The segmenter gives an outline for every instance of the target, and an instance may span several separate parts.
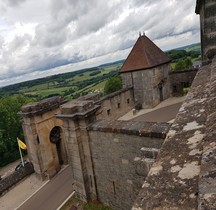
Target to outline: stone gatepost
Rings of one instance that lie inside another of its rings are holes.
[[[33,163],[35,172],[41,179],[50,178],[56,174],[60,169],[62,163],[67,164],[68,161],[65,147],[64,138],[62,127],[62,121],[56,118],[55,114],[59,111],[59,106],[65,102],[62,97],[54,97],[46,99],[39,102],[30,103],[23,106],[18,114],[22,116],[22,125],[25,138],[25,141],[27,145],[28,159]]]
[[[65,104],[60,107],[60,111],[57,115],[57,118],[60,118],[63,122],[63,126],[65,137],[66,146],[70,164],[72,168],[73,177],[74,181],[73,187],[79,197],[84,200],[97,199],[97,195],[96,191],[94,171],[92,160],[89,136],[87,130],[87,126],[91,123],[96,119],[96,112],[100,107],[99,105],[95,105],[92,100],[88,100],[82,101],[78,100],[76,101],[72,101]]]

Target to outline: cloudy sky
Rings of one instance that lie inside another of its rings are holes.
[[[101,0],[1,0],[0,6],[0,86],[4,86],[22,81],[75,70],[82,68],[89,67],[126,58],[131,48],[134,44],[140,32],[144,33],[162,49],[166,50],[194,43],[200,42],[199,29],[199,17],[194,13],[196,0],[109,0],[107,1]]]

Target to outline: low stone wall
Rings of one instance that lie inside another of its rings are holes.
[[[151,166],[155,159],[169,128],[169,124],[165,123],[154,123],[126,121],[111,121],[99,120],[88,127],[88,132],[90,140],[91,152],[97,194],[100,201],[112,207],[116,210],[130,210],[134,201]]]
[[[131,88],[125,88],[110,94],[96,101],[96,104],[101,106],[101,107],[97,113],[97,119],[108,119],[110,120],[117,119],[125,114],[134,108],[134,102],[133,89]]]
[[[137,210],[168,209],[182,210],[197,209],[203,210],[206,209],[215,209],[216,191],[216,183],[215,179],[216,169],[215,159],[216,153],[215,132],[216,124],[215,120],[216,96],[216,58],[212,64],[201,68],[197,73],[190,91],[177,116],[173,125],[172,125],[159,153],[156,161],[153,165],[147,177],[132,209]]]
[[[19,171],[15,171],[11,174],[4,178],[0,181],[0,196],[7,192],[9,189],[15,185],[21,180],[27,176],[33,173],[34,173],[34,169],[32,164],[31,163],[26,165],[25,166],[24,168],[20,168]]]
[[[134,106],[134,101],[133,88],[131,87],[127,87],[107,95],[101,98],[99,93],[97,93],[89,94],[85,96],[79,97],[78,99],[71,101],[71,103],[76,104],[87,101],[88,102],[92,101],[93,105],[100,106],[96,114],[96,118],[97,120],[102,119],[106,119],[110,120],[117,119],[125,114],[135,107]],[[81,110],[78,110],[74,109],[74,112],[79,111]]]

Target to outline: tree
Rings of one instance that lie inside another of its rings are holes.
[[[27,103],[31,101],[30,99],[19,95],[20,96],[7,96],[0,99],[0,158],[0,167],[5,165],[15,160],[19,157],[19,153],[17,143],[17,137],[24,139],[23,138],[23,136],[21,123],[20,118],[17,114],[20,110],[22,105]]]
[[[178,61],[175,66],[175,70],[180,70],[184,69],[184,61],[182,59]]]
[[[186,58],[184,61],[185,67],[187,69],[191,68],[192,66],[192,62],[190,58]]]
[[[192,66],[192,62],[190,58],[188,56],[186,59],[182,59],[178,60],[178,61],[175,66],[175,70],[179,70],[190,69]]]
[[[184,50],[172,50],[168,52],[167,51],[167,55],[174,60],[176,60],[181,59],[187,56],[187,52]]]
[[[116,77],[113,77],[107,80],[107,81],[104,88],[104,94],[106,95],[116,91],[122,88],[122,82],[120,77],[118,76],[114,76]]]

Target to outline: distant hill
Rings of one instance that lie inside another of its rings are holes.
[[[120,64],[121,65],[124,63],[125,59],[121,60],[119,60],[114,62],[102,64],[97,67],[104,67],[112,65]]]
[[[118,71],[123,64],[124,60],[104,64],[96,67],[88,68],[80,70],[67,73],[64,73],[47,77],[19,83],[0,88],[0,96],[10,95],[21,94],[27,97],[33,98],[37,100],[41,100],[41,99],[58,95],[64,96],[67,99],[72,99],[91,92],[98,91],[102,91],[104,87],[106,80],[114,76],[118,75]]]
[[[202,52],[201,51],[201,44],[200,43],[197,43],[193,44],[181,47],[173,49],[171,50],[181,50],[192,51],[193,50]]]

